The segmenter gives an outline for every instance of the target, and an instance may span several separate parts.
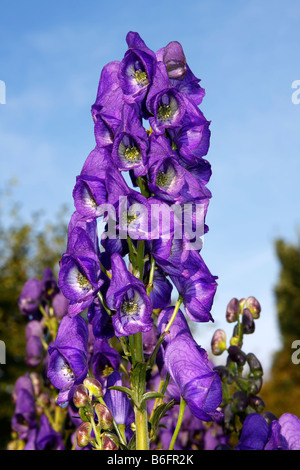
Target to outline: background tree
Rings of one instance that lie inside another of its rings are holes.
[[[0,366],[0,448],[5,448],[6,442],[10,439],[11,427],[10,423],[14,408],[11,396],[16,378],[28,371],[28,367],[25,363],[25,328],[28,320],[19,312],[17,301],[23,286],[27,279],[32,278],[42,279],[44,268],[49,267],[53,270],[54,274],[58,274],[58,262],[65,249],[67,227],[66,223],[67,207],[62,207],[53,223],[48,223],[42,211],[33,215],[28,222],[21,219],[21,205],[13,200],[12,191],[4,188],[0,193],[0,324],[0,339],[6,343],[6,364]]]
[[[282,340],[282,348],[274,356],[271,372],[271,376],[268,382],[264,384],[262,391],[262,396],[267,405],[268,410],[272,411],[275,415],[279,416],[283,413],[288,412],[300,416],[300,364],[294,364],[291,357],[294,351],[292,344],[294,340],[300,340],[300,238],[296,244],[288,243],[281,239],[275,244],[277,254],[281,268],[278,283],[275,289],[275,293],[277,302],[278,322]]]

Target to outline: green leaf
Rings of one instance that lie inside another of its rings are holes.
[[[172,409],[175,404],[175,400],[171,400],[171,401],[167,403],[163,403],[156,408],[151,419],[150,420],[151,425],[150,440],[154,440],[156,436],[161,419],[163,418],[170,409]]]
[[[155,392],[148,392],[144,394],[142,398],[142,402],[146,401],[146,400],[159,398],[163,399],[164,397],[165,396],[161,393]]]
[[[111,390],[115,390],[128,394],[130,396],[132,395],[133,391],[126,387],[122,386],[113,386],[108,388]]]

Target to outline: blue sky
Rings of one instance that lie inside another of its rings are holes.
[[[0,105],[0,189],[12,176],[20,180],[14,196],[21,202],[24,219],[37,210],[43,210],[47,219],[53,218],[63,203],[69,204],[69,215],[73,212],[72,189],[86,157],[94,146],[93,124],[89,110],[95,99],[101,68],[111,60],[121,60],[127,48],[125,38],[128,31],[137,31],[151,49],[156,50],[174,39],[182,43],[190,68],[201,80],[207,94],[200,108],[211,122],[211,145],[207,158],[212,164],[213,173],[209,186],[213,195],[208,212],[207,224],[211,227],[204,241],[203,256],[212,273],[220,277],[213,310],[215,323],[200,325],[197,335],[201,344],[206,347],[215,329],[223,326],[230,335],[232,327],[224,322],[225,307],[232,297],[256,296],[262,304],[262,317],[257,322],[256,333],[246,338],[245,349],[256,353],[268,369],[272,354],[279,346],[273,289],[278,277],[279,269],[274,250],[274,241],[278,236],[294,242],[300,221],[299,207],[300,199],[299,179],[300,169],[300,106],[292,103],[292,82],[299,79],[300,4],[297,0],[282,2],[275,0],[256,1],[190,0],[186,2],[165,0],[148,2],[132,1],[53,1],[49,3],[31,0],[24,2],[0,2],[0,79],[6,83],[6,105]]]

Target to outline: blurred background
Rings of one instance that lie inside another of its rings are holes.
[[[125,38],[128,31],[137,31],[154,52],[175,39],[182,44],[189,65],[207,92],[200,109],[211,122],[211,144],[207,159],[211,162],[213,173],[209,186],[213,195],[208,212],[207,222],[210,229],[204,240],[203,257],[212,273],[218,276],[218,288],[212,313],[215,323],[198,325],[195,333],[199,343],[208,350],[214,329],[223,328],[230,337],[232,330],[225,320],[226,306],[231,298],[256,297],[262,305],[261,318],[257,321],[255,334],[246,338],[245,350],[256,354],[264,366],[265,382],[262,395],[272,412],[279,415],[288,411],[300,416],[300,365],[291,363],[292,342],[300,338],[300,246],[299,242],[300,206],[300,105],[293,97],[292,83],[299,79],[300,5],[298,0],[283,3],[276,0],[250,1],[196,0],[182,2],[175,0],[154,0],[145,4],[135,0],[107,2],[92,0],[39,2],[34,0],[23,2],[0,0],[0,159],[0,340],[5,341],[7,350],[6,364],[0,368],[0,447],[4,446],[10,432],[11,394],[16,378],[26,370],[24,362],[25,341],[24,334],[25,321],[18,312],[17,299],[27,277],[42,277],[44,268],[49,266],[57,273],[57,264],[65,247],[66,228],[73,210],[72,190],[86,158],[95,145],[90,109],[95,99],[101,70],[111,60],[121,60],[127,48]]]

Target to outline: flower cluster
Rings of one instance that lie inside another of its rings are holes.
[[[102,450],[163,448],[196,449],[227,448],[237,415],[245,421],[237,448],[249,448],[254,416],[262,418],[259,396],[262,372],[257,357],[241,352],[242,335],[254,332],[254,319],[259,316],[259,305],[253,297],[243,302],[235,299],[228,308],[227,321],[238,321],[229,349],[222,330],[217,330],[212,341],[212,352],[217,355],[228,349],[229,358],[227,366],[215,368],[207,353],[193,338],[189,324],[213,321],[211,310],[217,286],[216,277],[211,274],[201,255],[201,238],[208,229],[205,220],[211,194],[207,187],[211,174],[210,163],[204,158],[208,151],[210,136],[209,123],[199,108],[205,92],[188,66],[181,44],[173,42],[154,53],[135,32],[129,32],[126,39],[128,48],[122,60],[110,62],[102,70],[95,102],[91,108],[96,145],[86,159],[76,180],[73,192],[75,210],[69,223],[66,251],[61,257],[57,284],[50,270],[45,271],[43,281],[29,280],[19,298],[20,310],[30,318],[26,330],[28,367],[37,367],[43,360],[43,384],[32,373],[20,378],[16,385],[14,396],[16,407],[12,425],[17,437],[10,448],[47,449],[81,448]],[[286,419],[282,418],[261,434],[265,446],[289,447]],[[231,398],[228,393],[228,382],[235,382],[239,389]],[[247,362],[251,370],[248,378],[241,377],[242,365]],[[100,222],[105,228],[98,237]]]

